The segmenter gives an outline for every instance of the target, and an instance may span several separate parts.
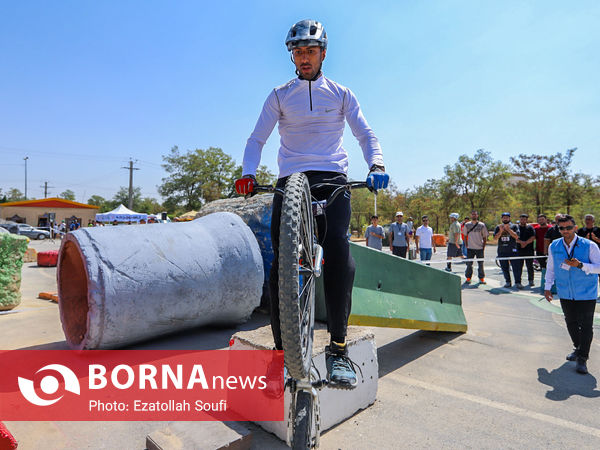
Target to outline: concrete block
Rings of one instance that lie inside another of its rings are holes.
[[[321,433],[350,417],[358,411],[366,408],[375,402],[378,384],[378,361],[374,335],[367,327],[352,327],[348,328],[347,344],[350,358],[361,367],[363,377],[358,373],[359,384],[356,389],[350,391],[333,389],[326,387],[319,391],[319,395],[321,414]],[[261,350],[274,348],[270,325],[255,330],[238,332],[232,337],[233,341],[231,349],[238,350],[256,349]],[[325,347],[329,342],[330,337],[325,328],[315,330],[313,350],[313,360],[322,377],[326,378]],[[284,421],[256,422],[262,428],[274,434],[284,441],[286,440],[290,399],[290,393],[286,389],[285,394]]]
[[[252,437],[251,431],[239,423],[233,422],[206,421],[186,422],[172,422],[165,428],[147,435],[146,440],[146,449],[151,450],[176,450],[180,449],[209,450],[218,450],[222,449],[235,450],[246,450],[250,448]]]

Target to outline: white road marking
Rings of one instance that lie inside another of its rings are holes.
[[[419,380],[410,378],[400,375],[395,375],[394,378],[405,384],[464,400],[470,401],[481,405],[504,411],[520,416],[537,420],[554,425],[559,426],[600,438],[600,429],[584,425],[556,417],[515,406],[447,388],[435,385]]]

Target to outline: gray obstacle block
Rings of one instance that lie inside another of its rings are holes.
[[[321,411],[321,433],[350,417],[360,410],[366,408],[375,402],[378,384],[378,367],[377,352],[374,335],[368,328],[350,326],[348,330],[347,342],[349,357],[361,368],[363,376],[358,373],[358,386],[353,390],[339,390],[326,387],[318,391]],[[270,326],[266,326],[255,330],[238,332],[232,337],[233,343],[230,348],[234,350],[273,350],[273,339]],[[325,329],[317,329],[315,333],[313,347],[313,360],[322,377],[326,378],[325,353],[325,346],[329,344],[329,335]],[[260,426],[285,441],[287,435],[290,400],[289,390],[286,390],[284,400],[284,421],[275,421],[255,422]]]
[[[146,436],[146,449],[151,450],[185,450],[189,449],[200,450],[246,450],[250,449],[252,438],[252,432],[242,425],[234,422],[204,421],[184,422],[171,422],[166,428],[154,432]]]

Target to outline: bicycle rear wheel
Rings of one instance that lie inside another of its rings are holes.
[[[308,391],[301,390],[296,393],[295,410],[292,416],[294,422],[293,426],[292,445],[292,450],[305,450],[313,447],[312,436],[313,408],[313,400],[312,396]]]
[[[314,325],[314,301],[315,289],[313,252],[314,238],[314,225],[309,182],[303,173],[294,173],[287,179],[283,199],[280,226],[279,259],[279,305],[281,336],[284,352],[285,364],[291,376],[297,379],[304,379],[309,377],[312,352]]]

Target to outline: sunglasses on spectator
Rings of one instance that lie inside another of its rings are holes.
[[[569,231],[573,229],[575,227],[572,225],[568,225],[570,226],[559,226],[558,228],[560,231],[567,230]]]

